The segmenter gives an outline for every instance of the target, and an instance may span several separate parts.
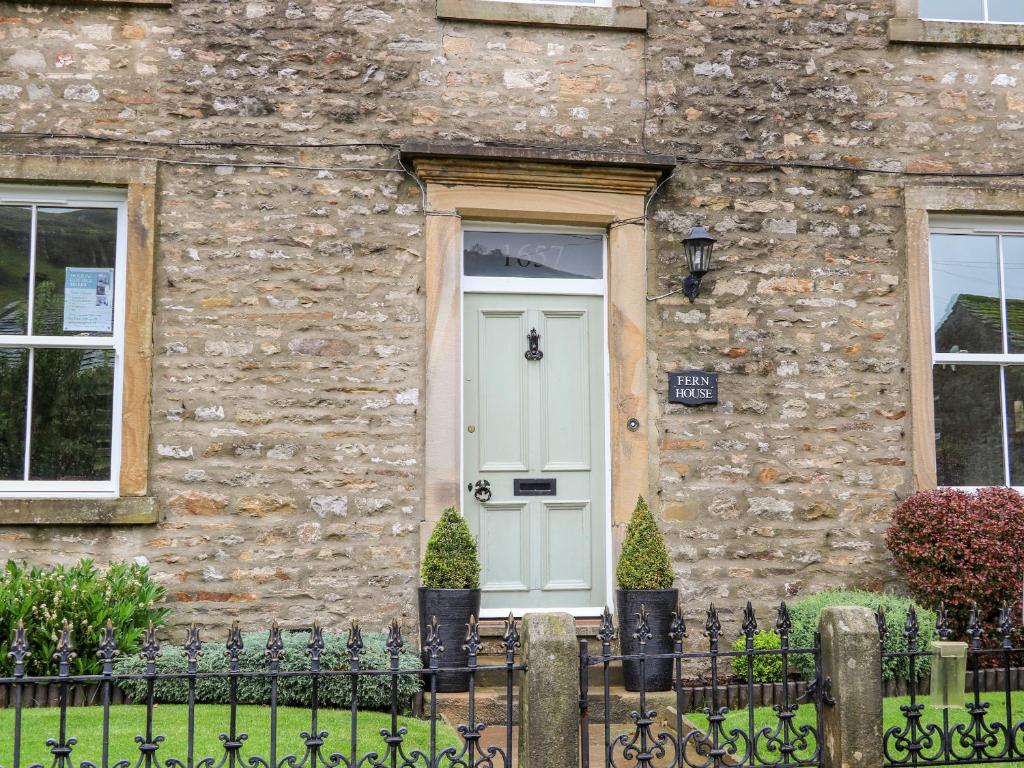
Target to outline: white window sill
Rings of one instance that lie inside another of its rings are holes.
[[[583,5],[563,3],[510,2],[491,0],[436,0],[436,14],[439,19],[542,26],[556,26],[582,28],[600,28],[633,31],[647,31],[647,12],[641,7]]]
[[[0,525],[131,525],[159,523],[159,509],[155,498],[140,496],[116,498],[46,498],[22,499],[0,498]]]
[[[981,22],[932,20],[909,17],[895,17],[889,20],[889,42],[898,42],[937,45],[953,45],[983,47],[1024,47],[1024,24]]]

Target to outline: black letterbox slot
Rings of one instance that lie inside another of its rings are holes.
[[[519,496],[552,496],[556,495],[556,479],[514,479],[514,495]]]

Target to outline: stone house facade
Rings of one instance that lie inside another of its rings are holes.
[[[97,485],[62,485],[51,477],[20,469],[18,428],[5,423],[9,470],[0,487],[0,555],[41,563],[145,557],[174,600],[176,621],[330,621],[400,615],[414,622],[419,556],[431,523],[449,503],[471,510],[479,468],[498,478],[557,474],[563,489],[587,471],[586,505],[515,497],[494,479],[494,502],[472,518],[494,563],[517,545],[521,560],[502,561],[493,609],[604,605],[616,540],[638,492],[648,496],[662,523],[686,601],[765,605],[829,586],[898,587],[882,539],[892,507],[917,487],[1013,483],[1017,402],[1012,342],[981,360],[933,358],[931,318],[950,283],[995,268],[997,295],[1013,296],[1014,235],[1024,214],[1022,25],[976,16],[941,21],[923,0],[659,0],[571,5],[493,0],[29,0],[0,3],[0,202],[9,208],[0,259],[34,261],[36,316],[44,317],[43,277],[66,290],[52,334],[79,339],[90,321],[113,325],[84,332],[111,362],[107,417],[85,438],[109,462]],[[559,237],[594,244],[600,289],[567,280],[559,300],[522,288],[539,250],[568,247]],[[110,208],[110,262],[74,263],[81,222],[62,234],[66,258],[43,254],[59,209]],[[950,376],[952,359],[983,407],[966,437],[942,431],[944,415],[960,405],[934,401],[932,376]],[[681,240],[699,223],[716,237],[713,268],[694,303],[675,291],[687,273]],[[719,403],[693,408],[667,402],[668,373],[692,369],[718,373]],[[71,309],[75,269],[115,283],[113,315]],[[991,478],[942,464],[949,440],[985,447]],[[48,341],[22,339],[15,306],[1,343],[42,372]],[[466,273],[471,240],[482,263],[496,254],[515,274]],[[75,407],[36,382],[34,407],[52,415]],[[542,359],[523,365],[523,323],[540,327]],[[12,308],[28,284],[20,266],[0,271]],[[40,444],[69,437],[28,416]],[[485,281],[503,299],[472,299],[469,279]],[[543,585],[557,582],[571,596],[544,604]],[[26,404],[14,394],[4,400],[10,415]],[[79,402],[99,402],[82,384]]]

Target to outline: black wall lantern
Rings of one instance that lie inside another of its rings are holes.
[[[716,241],[703,226],[695,226],[683,241],[689,271],[689,275],[684,279],[682,290],[692,304],[699,294],[702,279],[710,269],[711,265],[713,248]]]

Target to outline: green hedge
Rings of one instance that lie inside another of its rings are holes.
[[[782,655],[770,654],[752,656],[753,662],[753,682],[758,683],[769,683],[782,682]],[[773,630],[763,630],[755,633],[753,639],[754,650],[781,649],[781,639],[778,633]],[[746,656],[737,656],[731,658],[733,673],[742,680],[746,680],[748,672],[748,661]],[[732,651],[744,651],[746,647],[746,637],[740,637],[732,644]]]
[[[916,610],[920,627],[918,650],[930,650],[933,641],[937,639],[935,612],[921,606],[908,598],[863,591],[826,591],[797,600],[789,606],[792,623],[790,642],[791,647],[812,647],[814,642],[814,635],[818,628],[820,613],[827,606],[865,606],[875,612],[880,607],[884,608],[889,631],[884,642],[883,650],[887,652],[907,651],[907,639],[903,631],[909,609],[913,604]],[[909,678],[909,661],[906,657],[883,659],[882,672],[884,680],[900,679],[905,680]],[[809,677],[814,675],[814,664],[812,656],[801,654],[791,656],[792,665]],[[915,662],[916,678],[924,677],[930,672],[931,657],[920,657]]]
[[[310,659],[307,650],[310,632],[284,632],[280,671],[309,671]],[[359,683],[359,703],[363,710],[386,710],[390,708],[391,676],[361,676]],[[244,650],[240,658],[239,669],[243,672],[264,672],[270,670],[265,651],[268,636],[267,631],[243,634]],[[321,677],[319,687],[319,701],[322,706],[332,708],[348,707],[351,703],[352,691],[351,679],[347,676]],[[311,675],[278,678],[278,701],[280,705],[309,706],[311,694]],[[321,664],[322,670],[343,670],[350,668],[345,634],[325,632]],[[385,635],[368,633],[363,635],[364,652],[360,657],[360,668],[366,670],[385,670],[390,668],[390,657],[385,647]],[[225,677],[197,679],[196,698],[201,703],[224,704],[229,703],[229,680]],[[239,704],[267,704],[270,698],[269,678],[239,678],[237,687]],[[229,665],[224,641],[204,643],[198,666],[199,673],[226,672]],[[158,703],[178,704],[187,702],[188,686],[186,679],[159,680],[155,686],[155,698]],[[185,673],[187,665],[180,646],[164,646],[157,661],[158,673]],[[420,676],[411,674],[398,677],[399,700],[406,705],[420,689]],[[142,674],[145,670],[145,661],[137,655],[118,659],[114,670],[118,674]],[[147,683],[143,680],[123,680],[118,683],[127,696],[138,703],[145,700]],[[421,670],[421,663],[415,654],[403,653],[400,658],[400,669],[414,671]]]
[[[26,673],[33,676],[57,675],[58,663],[53,657],[64,620],[68,620],[77,656],[71,667],[72,675],[100,674],[101,664],[96,655],[102,629],[108,620],[112,623],[119,648],[125,653],[134,653],[138,649],[144,630],[151,621],[158,628],[164,624],[169,610],[159,604],[164,600],[164,588],[151,578],[148,567],[134,563],[111,562],[106,568],[97,568],[91,560],[85,559],[72,566],[58,566],[48,569],[8,561],[0,574],[0,676],[10,675],[13,661],[8,655],[11,640],[19,621],[23,621],[31,655],[26,660]]]

